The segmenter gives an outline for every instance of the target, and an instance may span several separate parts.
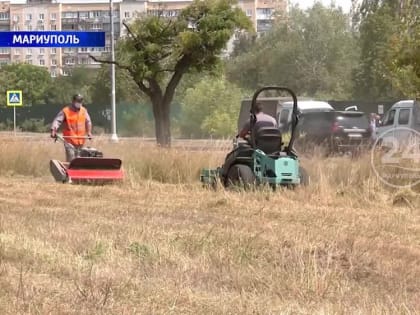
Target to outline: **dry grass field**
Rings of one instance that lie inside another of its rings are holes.
[[[100,140],[92,143],[107,154],[122,157],[127,177],[123,184],[99,187],[56,184],[49,173],[48,159],[64,157],[63,146],[47,141],[1,139],[0,156],[0,314],[420,314],[420,198],[418,189],[392,190],[382,185],[372,171],[368,156],[355,160],[340,158],[302,160],[312,177],[311,187],[290,190],[246,192],[214,191],[203,189],[198,181],[199,168],[220,166],[230,145],[215,144],[217,151],[188,151],[180,147],[169,150],[159,150],[152,145],[133,141],[112,145]]]

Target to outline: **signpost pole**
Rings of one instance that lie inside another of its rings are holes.
[[[116,104],[115,79],[115,65],[113,62],[111,65],[111,81],[112,89],[111,94],[112,116],[112,131],[111,140],[115,142],[118,142],[118,137],[116,131]],[[115,62],[114,41],[114,29],[113,8],[113,0],[110,0],[110,12],[111,34],[111,61]]]
[[[14,137],[16,137],[16,106],[23,106],[23,100],[22,91],[18,90],[14,90],[12,91],[8,91],[6,92],[7,98],[7,106],[12,106],[13,108],[13,127]]]
[[[16,106],[13,106],[14,118],[14,137],[16,137]]]

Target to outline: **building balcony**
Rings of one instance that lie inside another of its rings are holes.
[[[61,20],[62,24],[74,24],[79,23],[79,19],[77,18],[62,18]]]
[[[10,25],[10,19],[1,19],[0,21],[0,25]]]
[[[82,51],[80,50],[76,53],[79,55],[88,55],[92,52],[86,51]]]
[[[259,20],[274,20],[274,18],[273,14],[267,14],[261,13],[257,13],[256,15],[256,19]]]

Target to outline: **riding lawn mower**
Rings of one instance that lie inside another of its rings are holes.
[[[247,188],[252,186],[269,185],[274,189],[279,186],[283,186],[294,187],[300,185],[307,185],[309,182],[308,174],[300,164],[297,154],[293,149],[293,145],[295,136],[295,130],[299,119],[296,94],[288,87],[268,86],[259,89],[253,95],[250,112],[250,136],[243,143],[235,141],[234,146],[232,151],[228,153],[222,166],[215,169],[201,169],[200,174],[200,181],[207,186],[216,187],[219,181],[225,188],[238,186]],[[286,147],[282,141],[282,135],[279,128],[266,126],[256,126],[256,104],[258,95],[262,92],[268,90],[273,90],[287,92],[293,97],[293,109],[290,139]]]

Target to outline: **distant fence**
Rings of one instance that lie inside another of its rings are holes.
[[[62,109],[63,105],[36,105],[38,106],[24,107],[17,107],[16,114],[17,125],[19,125],[26,120],[33,119],[44,119],[45,124],[50,124],[58,112]],[[378,105],[383,105],[385,112],[398,100],[385,102],[363,101],[338,101],[330,100],[329,102],[336,110],[344,110],[346,107],[356,105],[359,110],[369,113],[372,112],[378,112]],[[95,104],[91,104],[86,106],[94,123],[94,125],[99,127],[104,128],[105,132],[110,132],[111,120],[111,108],[109,105]],[[13,122],[13,109],[10,107],[0,107],[0,123],[6,123],[8,120]],[[140,106],[137,104],[117,104],[117,120],[120,120],[123,113],[130,110],[134,106]],[[145,110],[147,119],[152,120],[153,118],[150,106],[145,105],[141,108]],[[173,107],[173,116],[178,116],[180,112],[179,104]]]
[[[51,124],[57,114],[65,105],[50,105],[25,106],[16,108],[16,117],[17,125],[19,125],[26,120],[35,119],[44,119],[45,124]],[[93,104],[86,105],[94,125],[94,126],[104,128],[105,132],[110,132],[111,124],[111,105]],[[137,104],[122,104],[116,104],[117,123],[122,121],[124,111],[129,111],[135,107],[140,108],[144,112],[147,119],[152,120],[153,118],[150,106]],[[6,123],[8,120],[13,122],[13,107],[0,107],[0,123]]]

